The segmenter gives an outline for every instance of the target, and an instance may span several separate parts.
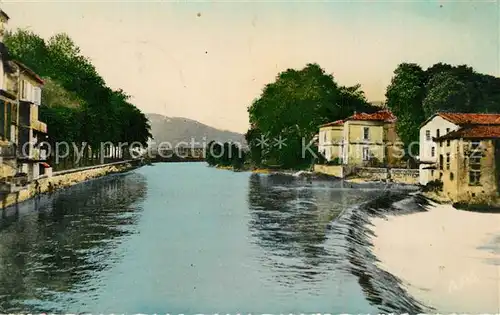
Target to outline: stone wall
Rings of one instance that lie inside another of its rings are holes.
[[[319,173],[325,174],[338,177],[343,179],[343,167],[340,165],[325,165],[315,164],[314,167],[314,172]]]
[[[134,168],[134,164],[138,161],[129,161],[125,162],[119,162],[103,165],[56,172],[50,177],[44,176],[33,182],[28,185],[27,189],[21,190],[20,192],[4,195],[1,201],[2,202],[1,207],[5,208],[15,204],[29,199],[40,193],[49,193],[59,189],[66,188],[85,181],[113,173],[122,172]]]
[[[419,183],[419,170],[417,169],[389,169],[390,179],[392,182],[405,184],[418,185]]]
[[[368,168],[357,168],[357,170],[355,173],[356,177],[362,178],[367,180],[368,181],[384,181],[388,179],[389,177],[389,172],[387,168],[370,168],[366,167]]]

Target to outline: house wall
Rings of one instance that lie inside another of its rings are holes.
[[[492,140],[485,140],[481,141],[481,150],[482,154],[480,168],[481,174],[480,185],[471,185],[469,181],[469,174],[470,168],[469,163],[470,145],[470,141],[466,140],[452,140],[449,147],[444,143],[440,152],[443,156],[444,165],[439,164],[434,178],[440,178],[443,183],[443,194],[453,202],[472,204],[486,204],[498,202],[498,173],[499,171],[497,163],[499,146]],[[446,153],[450,153],[450,169],[447,168],[446,161]]]
[[[363,148],[367,147],[371,156],[377,159],[381,162],[383,162],[385,158],[384,139],[384,127],[382,122],[370,121],[347,121],[344,125],[344,139],[347,139],[348,143],[346,145],[347,150],[345,163],[352,165],[362,165],[366,162],[363,160]],[[369,136],[367,140],[364,140],[364,129],[365,127],[369,128]]]
[[[339,125],[340,126],[332,126],[320,128],[318,136],[318,146],[319,152],[323,154],[329,162],[330,161],[342,157],[342,148],[343,130],[343,126]]]
[[[30,77],[26,75],[22,75],[21,78],[21,85],[20,87],[21,91],[20,96],[21,100],[33,102],[34,104],[39,105],[41,104],[41,84]]]
[[[446,134],[448,128],[450,132],[458,129],[458,126],[446,120],[439,116],[436,116],[433,118],[420,128],[419,137],[419,157],[421,162],[436,163],[438,155],[437,152],[438,151],[437,144],[432,140],[437,134],[437,130],[441,131],[440,132],[440,137]],[[425,185],[434,178],[431,174],[433,172],[430,170],[425,170],[424,168],[432,164],[424,164],[419,166],[420,170],[420,174],[419,179],[420,184]],[[430,132],[431,139],[427,140],[426,133],[428,129]],[[432,155],[432,148],[434,147],[436,153],[434,157]]]

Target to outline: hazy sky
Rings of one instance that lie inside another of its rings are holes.
[[[133,102],[144,111],[191,118],[219,128],[242,132],[248,129],[247,107],[260,93],[265,84],[274,80],[277,73],[288,68],[300,68],[309,62],[317,62],[342,85],[361,84],[369,100],[383,100],[386,87],[389,83],[394,69],[400,62],[416,62],[426,67],[439,61],[455,64],[469,64],[479,71],[500,77],[499,20],[500,11],[498,2],[464,1],[459,2],[441,1],[386,1],[272,2],[268,1],[250,2],[136,1],[85,1],[37,2],[3,0],[1,6],[10,15],[9,28],[29,28],[46,38],[58,32],[67,32],[92,61],[109,86],[123,89],[134,97]]]

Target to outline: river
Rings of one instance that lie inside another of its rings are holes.
[[[374,266],[365,219],[390,206],[393,201],[407,197],[408,191],[400,187],[386,187],[378,185],[350,185],[337,181],[311,181],[280,175],[261,175],[212,169],[201,163],[165,163],[140,168],[130,172],[91,181],[5,210],[0,221],[0,312],[105,313],[235,314],[240,313],[362,313],[420,311],[425,307],[407,295],[399,286],[398,280]]]

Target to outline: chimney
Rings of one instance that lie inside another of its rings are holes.
[[[4,38],[6,24],[7,24],[10,18],[9,17],[4,11],[0,9],[0,42],[3,42],[3,38]]]

